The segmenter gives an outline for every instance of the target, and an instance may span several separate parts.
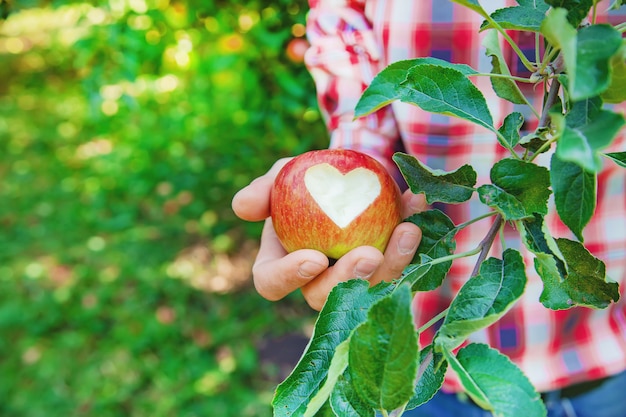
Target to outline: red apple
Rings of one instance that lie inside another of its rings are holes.
[[[277,235],[285,249],[289,252],[306,248],[320,251],[336,260],[355,247],[369,245],[384,251],[394,228],[401,222],[400,201],[400,189],[381,163],[369,156],[359,152],[343,149],[332,149],[307,152],[289,161],[277,175],[271,193],[271,216]]]

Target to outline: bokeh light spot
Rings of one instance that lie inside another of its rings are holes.
[[[12,54],[19,54],[23,52],[25,48],[25,45],[21,38],[15,37],[11,37],[7,39],[6,39],[4,43],[5,49],[8,52]]]
[[[27,265],[25,269],[25,274],[28,278],[35,279],[41,278],[43,275],[45,270],[42,264],[41,264],[37,262],[32,262]]]
[[[155,84],[155,87],[158,92],[162,93],[174,91],[179,85],[179,80],[174,74],[169,74],[165,76],[158,79]]]
[[[106,242],[102,237],[98,236],[93,236],[88,239],[87,244],[88,249],[92,251],[97,252],[102,251],[106,246]]]
[[[211,33],[215,33],[219,31],[219,24],[217,19],[213,17],[207,17],[204,21],[204,25],[206,30]]]
[[[291,31],[294,37],[301,37],[305,35],[306,33],[306,28],[303,24],[297,23],[293,25]]]
[[[147,12],[148,11],[148,7],[145,1],[146,0],[129,0],[129,4],[131,9],[135,12],[139,14],[143,14]]]
[[[106,18],[106,14],[105,11],[100,8],[93,8],[87,12],[86,18],[93,24],[95,25],[99,25],[105,22]]]
[[[112,100],[104,100],[102,104],[101,105],[101,112],[108,116],[112,116],[116,114],[119,110],[119,106],[117,102]]]

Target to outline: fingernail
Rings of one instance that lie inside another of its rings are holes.
[[[369,279],[381,263],[372,260],[366,259],[360,259],[357,263],[354,269],[354,273],[355,277],[361,279],[365,279],[365,280]]]
[[[416,233],[410,232],[404,232],[400,237],[398,241],[398,252],[403,255],[411,254],[416,250],[419,242],[419,237]]]
[[[325,268],[325,266],[311,261],[305,261],[299,266],[298,273],[301,277],[306,278],[312,278],[320,274]]]

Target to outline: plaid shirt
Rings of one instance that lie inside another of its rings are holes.
[[[489,168],[506,154],[491,132],[465,121],[425,112],[414,106],[396,102],[367,117],[353,120],[353,110],[363,90],[377,73],[392,62],[409,58],[433,56],[457,63],[465,63],[482,72],[491,72],[490,60],[484,53],[478,28],[483,20],[476,13],[447,1],[383,0],[311,0],[306,32],[311,45],[304,59],[315,81],[320,105],[331,134],[331,147],[350,148],[368,153],[383,162],[392,171],[396,168],[390,158],[396,150],[403,149],[431,167],[451,171],[469,162],[478,173],[478,184],[489,183]],[[533,267],[532,257],[520,246],[517,231],[507,230],[507,244],[523,253],[526,260],[528,281],[524,295],[499,322],[472,335],[471,341],[488,343],[510,357],[525,373],[539,391],[548,391],[586,380],[607,376],[626,369],[626,304],[623,300],[603,310],[575,308],[564,311],[551,311],[538,302],[543,286]],[[622,294],[626,276],[626,170],[609,161],[599,176],[597,212],[585,230],[585,246],[607,264],[607,276],[619,282]],[[415,295],[414,310],[418,324],[422,324],[448,306],[452,296],[469,277],[476,258],[465,258],[455,261],[443,286],[437,290]],[[479,77],[473,80],[486,97],[497,127],[510,111],[519,111],[528,116],[527,129],[534,129],[537,123],[527,109],[498,99],[493,92],[488,77]],[[487,209],[475,198],[468,203],[446,207],[445,211],[456,224],[469,220]],[[465,251],[477,246],[488,227],[483,220],[457,234],[457,251]],[[525,51],[534,50],[534,34],[516,32],[512,35]],[[552,215],[546,220],[554,235],[572,238],[570,232]],[[510,50],[504,47],[514,75],[529,76]],[[456,376],[450,371],[444,387],[448,392],[461,389]],[[624,16],[613,12],[598,17],[599,21],[624,22]],[[533,102],[540,104],[542,88],[527,88]],[[420,336],[422,345],[429,343],[434,334],[434,329]],[[485,2],[493,9],[506,6],[503,0]],[[622,136],[615,144],[615,149],[624,150],[626,142]],[[546,165],[550,155],[543,155],[537,161]],[[496,245],[490,254],[497,257],[500,249]]]

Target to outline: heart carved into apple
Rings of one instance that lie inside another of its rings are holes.
[[[382,164],[366,154],[346,149],[327,149],[307,152],[294,158],[285,165],[277,175],[272,189],[270,207],[273,224],[279,239],[288,252],[306,248],[320,251],[336,260],[355,247],[369,245],[384,251],[394,229],[401,221],[399,188]]]

